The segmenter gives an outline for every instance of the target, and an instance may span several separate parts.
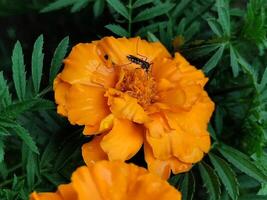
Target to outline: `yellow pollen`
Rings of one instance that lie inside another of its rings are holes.
[[[117,89],[128,94],[133,97],[137,99],[138,103],[145,108],[154,102],[155,102],[156,98],[156,83],[154,79],[151,75],[151,69],[147,72],[141,68],[133,69],[122,68],[121,71],[121,80],[117,83],[116,88]]]

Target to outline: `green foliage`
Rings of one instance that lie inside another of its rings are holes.
[[[242,31],[243,36],[247,39],[250,40],[256,44],[259,45],[266,43],[266,36],[267,32],[266,19],[267,21],[266,14],[266,7],[262,6],[265,2],[262,0],[251,0],[248,4],[247,8],[247,12],[245,20],[245,23]]]
[[[204,162],[200,162],[199,165],[200,174],[202,178],[204,185],[207,189],[210,195],[210,199],[215,200],[220,199],[221,192],[220,187],[220,183],[218,177],[214,171],[209,165]]]
[[[69,42],[69,37],[65,37],[59,44],[56,49],[53,57],[51,63],[51,65],[49,79],[51,85],[56,76],[59,71],[62,64],[62,61],[65,56],[66,55]]]
[[[228,164],[228,163],[224,161],[224,160],[217,156],[212,154],[213,153],[209,153],[209,156],[212,163],[215,168],[216,172],[217,172],[222,183],[225,187],[230,196],[233,200],[237,199],[237,198],[239,194],[238,182],[237,181],[235,172],[234,172]]]
[[[12,56],[12,64],[13,78],[15,87],[19,100],[23,100],[25,98],[26,90],[26,75],[23,56],[22,49],[20,42],[18,41],[15,45]]]
[[[43,46],[43,37],[41,34],[38,39],[36,41],[34,45],[32,56],[32,78],[34,89],[35,94],[37,94],[39,92],[41,79],[43,67],[43,63],[44,55],[42,52]]]
[[[61,0],[31,1],[27,4],[23,1],[14,0],[11,6],[6,0],[0,0],[0,16],[4,16],[36,10],[45,13],[53,11],[52,15],[56,16],[60,13],[73,13],[74,24],[66,24],[72,32],[71,38],[80,43],[86,31],[94,33],[91,39],[88,35],[87,41],[112,34],[121,37],[142,36],[150,41],[161,41],[172,54],[177,51],[187,58],[190,63],[205,72],[209,79],[206,89],[217,106],[208,128],[213,141],[210,153],[199,163],[194,165],[191,171],[174,176],[169,179],[170,183],[182,192],[184,200],[202,199],[227,200],[266,199],[267,169],[267,154],[266,150],[267,138],[267,67],[266,46],[267,24],[266,13],[267,5],[264,0],[235,1],[231,0],[125,0]],[[69,37],[62,38],[52,26],[45,29],[51,28],[51,35],[40,35],[32,46],[31,65],[29,65],[29,49],[32,45],[18,42],[14,45],[10,66],[5,62],[1,65],[0,76],[0,200],[28,199],[29,192],[35,191],[53,191],[59,184],[68,182],[71,174],[76,167],[83,164],[80,149],[85,139],[81,133],[81,129],[72,126],[56,113],[52,91],[52,85],[56,76],[60,71],[63,60],[68,51]],[[55,37],[58,41],[62,39],[58,45],[45,43],[47,37]],[[3,46],[0,38],[0,52],[5,53]],[[46,46],[53,47],[54,51],[50,51]],[[35,14],[45,17],[50,14]],[[96,24],[103,24],[100,29]],[[53,54],[51,61],[47,58]]]

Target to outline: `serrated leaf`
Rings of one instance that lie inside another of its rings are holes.
[[[208,192],[210,195],[209,199],[213,200],[217,200],[220,199],[220,194],[221,192],[220,187],[220,183],[218,177],[212,168],[208,165],[202,161],[202,162],[198,164],[200,172],[201,177],[206,188],[207,188]]]
[[[129,19],[129,15],[128,11],[125,6],[124,6],[120,0],[107,0],[107,3],[115,10],[120,14],[126,18],[127,19]]]
[[[36,157],[32,151],[27,151],[27,161],[26,168],[27,182],[30,189],[32,190],[34,186],[35,180],[35,176],[37,168],[36,163]]]
[[[32,56],[32,78],[35,94],[36,94],[39,92],[41,80],[43,67],[43,61],[44,55],[42,51],[43,49],[43,43],[44,43],[43,39],[43,35],[40,35],[37,39],[34,44]]]
[[[109,30],[118,35],[124,37],[129,37],[129,35],[128,31],[124,29],[124,28],[119,25],[113,24],[109,24],[104,27],[108,29],[109,29]]]
[[[8,128],[12,128],[16,126],[15,123],[15,121],[4,116],[5,117],[0,116],[0,127]]]
[[[0,73],[0,106],[1,104],[4,108],[5,107],[11,104],[11,96],[9,92],[9,88],[8,87],[7,82],[4,77],[3,74],[2,70]]]
[[[64,8],[65,7],[69,6],[75,3],[78,0],[57,0],[49,4],[44,8],[40,11],[41,13],[48,12]]]
[[[90,0],[77,0],[73,5],[71,9],[71,11],[72,13],[77,12],[84,8],[88,5],[89,1]]]
[[[200,23],[196,21],[197,22],[194,22],[188,27],[184,33],[184,37],[186,38],[186,42],[187,41],[191,40],[194,36],[195,35],[197,34],[200,28]]]
[[[25,70],[23,54],[21,45],[19,41],[17,41],[14,47],[12,55],[12,65],[13,79],[15,87],[19,100],[23,100],[25,98],[26,88],[26,74]]]
[[[0,137],[0,164],[4,159],[4,143],[3,138]]]
[[[195,181],[194,176],[192,172],[189,172],[185,174],[184,177],[183,181],[182,181],[180,189],[182,193],[182,200],[192,200],[194,196],[195,188]]]
[[[208,18],[210,19],[207,19],[208,24],[213,32],[217,35],[217,36],[222,37],[223,34],[221,28],[220,24],[218,23],[216,19],[212,18]]]
[[[172,176],[169,180],[168,178],[169,185],[170,184],[175,187],[177,187],[180,180],[181,180],[182,176],[183,175],[180,174]]]
[[[189,54],[190,58],[195,59],[200,58],[207,55],[212,52],[219,48],[220,46],[217,44],[209,44],[207,45],[199,46],[197,47],[185,50],[184,49],[184,53]]]
[[[220,178],[222,183],[225,187],[230,196],[233,200],[235,200],[238,198],[239,192],[238,184],[235,172],[234,172],[228,164],[227,162],[215,155],[211,153],[207,154],[209,155],[211,162],[215,168],[216,171]]]
[[[256,193],[259,195],[267,195],[267,183],[263,184],[262,183],[260,190]]]
[[[68,36],[64,38],[63,38],[57,47],[54,53],[51,63],[51,65],[49,79],[50,84],[52,84],[56,76],[60,69],[62,64],[62,60],[63,60],[67,52],[68,47],[69,43],[69,38]]]
[[[260,82],[259,88],[261,92],[263,92],[265,87],[267,86],[267,67],[266,67],[263,73],[262,78]]]
[[[138,35],[147,34],[148,31],[153,32],[157,31],[159,28],[160,27],[162,26],[163,28],[167,27],[167,22],[163,21],[164,22],[157,22],[143,27],[139,29],[137,33],[135,34]]]
[[[182,15],[184,10],[189,4],[189,3],[193,2],[190,0],[181,0],[174,9],[172,13],[172,17],[174,18],[178,18],[181,14]]]
[[[5,128],[0,126],[0,136],[9,136],[10,135],[9,131]]]
[[[222,145],[218,150],[228,161],[241,171],[255,179],[261,182],[267,182],[267,177],[253,162],[248,156],[235,149],[231,147],[226,145]]]
[[[105,5],[105,0],[96,0],[93,6],[93,8],[94,16],[97,17],[101,15],[103,13]]]
[[[239,73],[239,66],[236,52],[235,48],[231,45],[230,46],[230,61],[232,69],[233,75],[235,77],[237,77]]]
[[[140,6],[146,5],[150,3],[154,2],[154,0],[139,0],[135,1],[132,7],[135,8],[142,7]]]
[[[30,99],[32,100],[27,100],[16,103],[13,104],[8,106],[3,110],[2,111],[0,115],[2,117],[15,118],[27,111],[32,111],[44,109],[52,109],[54,108],[54,104],[51,102],[47,100],[41,99]]]
[[[37,147],[33,139],[30,135],[28,131],[24,128],[18,124],[14,124],[14,128],[13,126],[12,128],[15,132],[18,137],[28,146],[30,150],[38,154],[39,154],[38,148]]]
[[[133,20],[133,22],[137,22],[144,21],[155,18],[155,17],[168,13],[174,6],[174,4],[166,2],[167,3],[164,3],[160,4],[148,9],[146,9],[140,12]]]
[[[147,33],[147,37],[150,42],[158,42],[159,40],[154,34],[148,31]]]
[[[222,57],[225,47],[225,45],[221,45],[221,46],[216,52],[208,61],[204,66],[203,69],[204,72],[207,73],[209,72],[216,67]]]
[[[221,25],[222,29],[223,29],[225,34],[228,36],[230,36],[230,31],[231,33],[230,28],[231,28],[230,25],[230,20],[229,7],[225,0],[218,0],[217,3],[219,19],[218,20]]]
[[[208,125],[208,131],[210,135],[212,138],[212,139],[217,140],[217,136],[214,129],[210,123]]]

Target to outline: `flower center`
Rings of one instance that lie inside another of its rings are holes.
[[[151,75],[151,70],[147,71],[147,72],[144,70],[140,68],[135,69],[121,68],[120,80],[118,82],[116,86],[116,90],[117,89],[128,94],[133,97],[137,99],[138,103],[143,107],[145,108],[155,102],[156,98],[156,83],[154,79]]]

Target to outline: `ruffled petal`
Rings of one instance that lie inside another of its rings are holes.
[[[119,160],[124,161],[129,159],[137,153],[141,147],[143,142],[143,128],[140,126],[131,122],[132,121],[121,119],[115,119],[114,122],[112,130],[104,136],[104,137],[100,144],[103,150],[108,156],[109,160]]]
[[[151,146],[146,142],[145,141],[144,146],[145,160],[146,160],[149,171],[158,175],[163,179],[167,179],[170,177],[171,171],[175,174],[186,172],[190,170],[192,166],[192,164],[188,163],[184,163],[179,160],[176,158],[174,156],[168,159],[164,160],[157,159],[153,154],[153,152]]]
[[[66,97],[67,99],[67,95],[71,86],[71,85],[66,82],[62,81],[61,78],[61,74],[58,74],[58,75],[54,81],[54,85],[53,85],[55,92],[55,100],[58,105],[57,108],[57,112],[60,114],[64,116],[67,116],[67,111],[66,106],[67,102]]]
[[[78,199],[81,200],[91,199],[96,200],[104,200],[106,199],[102,196],[101,192],[95,182],[93,174],[91,173],[89,168],[85,167],[79,167],[72,176],[72,183],[75,190],[77,191]]]
[[[30,200],[65,200],[56,193],[49,193],[51,192],[43,193],[39,193],[33,192],[30,196]]]
[[[206,135],[207,126],[210,118],[214,109],[214,104],[210,99],[205,91],[203,91],[201,96],[199,99],[190,110],[180,110],[180,112],[166,112],[166,117],[168,120],[168,122],[173,129],[180,128],[182,129],[189,134],[193,134],[197,136]]]
[[[100,123],[96,123],[95,125],[85,125],[83,132],[84,135],[95,135],[100,133],[99,130]]]
[[[65,65],[63,70],[61,74],[61,78],[66,82],[73,84],[83,84],[87,85],[104,87],[106,88],[114,86],[116,78],[116,74],[113,68],[108,66],[108,61],[104,58],[105,54],[98,49],[96,44],[88,43],[83,43],[85,44],[80,43],[73,48],[70,54],[64,61]]]
[[[77,195],[77,194],[74,189],[73,190],[72,184],[63,184],[58,187],[58,191],[56,193],[52,193],[48,192],[40,193],[33,192],[30,196],[30,200],[78,200]]]
[[[49,193],[49,195],[41,193],[39,194],[33,193],[31,197],[35,196],[33,200],[44,200],[39,198],[43,195],[43,197],[50,197],[45,200],[107,200],[133,200],[137,199],[142,200],[153,199],[168,200],[172,199],[181,200],[181,193],[159,177],[150,173],[145,169],[131,164],[127,164],[123,162],[115,161],[101,161],[87,166],[83,166],[77,169],[73,174],[71,179],[72,181],[70,190],[63,193],[62,187],[60,186],[58,191],[52,197],[53,193]],[[58,197],[59,193],[60,193],[59,199],[54,199]],[[73,191],[76,193],[73,195]]]
[[[110,107],[111,112],[118,118],[127,119],[134,122],[139,123],[144,123],[148,121],[149,119],[146,113],[142,107],[142,106],[137,103],[137,99],[134,98],[125,93],[123,93],[117,90],[110,88],[105,95],[106,96],[108,97],[108,104]]]
[[[58,192],[63,199],[66,200],[78,200],[77,194],[72,185],[73,184],[63,184],[58,187]]]
[[[145,162],[146,160],[148,170],[153,173],[158,175],[159,176],[163,179],[168,179],[171,173],[171,169],[169,164],[168,161],[169,160],[161,160],[157,159],[154,157],[152,149],[146,141],[144,144],[144,148]]]
[[[108,199],[112,199],[125,200],[129,198],[129,190],[131,190],[131,185],[135,182],[137,177],[146,173],[142,168],[137,168],[136,166],[123,164],[120,162],[105,162],[105,161],[100,164],[98,164],[92,165],[90,171],[93,177],[94,181],[98,188],[104,200]]]
[[[154,63],[156,58],[171,57],[171,56],[164,46],[160,43],[158,42],[150,43],[144,40],[141,40],[140,37],[133,38],[127,39],[128,38],[124,38],[104,37],[98,44],[103,51],[109,56],[113,63],[117,64],[118,65],[126,65],[130,63],[131,63],[127,58],[128,55],[132,55],[146,61],[150,63]]]
[[[171,143],[169,135],[170,129],[164,118],[159,114],[155,114],[150,116],[151,120],[150,122],[145,124],[146,129],[147,127],[146,139],[152,148],[154,156],[159,159],[165,160],[171,157],[172,153],[171,147]]]
[[[102,140],[104,136],[105,135],[100,135],[102,136],[95,136],[91,141],[87,143],[82,146],[82,154],[84,162],[89,166],[91,164],[98,161],[103,160],[107,160],[108,158],[107,154],[104,152],[100,145],[100,143]]]
[[[172,151],[174,156],[183,162],[188,163],[195,163],[199,161],[203,158],[204,154],[204,152],[200,149],[198,144],[199,144],[196,137],[183,131],[180,129],[181,130],[172,131],[172,134],[170,135],[172,144]]]
[[[202,159],[204,153],[209,149],[210,145],[208,140],[209,136],[205,133],[205,138],[203,134],[198,136],[180,128],[179,126],[169,126],[169,116],[165,117],[164,115],[169,115],[163,113],[161,114],[154,114],[149,117],[153,120],[145,125],[147,129],[146,140],[152,149],[153,155],[156,159],[162,160],[166,160],[171,158],[174,156],[183,162],[188,163],[193,163],[197,162]],[[174,118],[176,113],[171,113]],[[203,145],[201,140],[198,139],[203,139]],[[206,133],[204,128],[204,130],[202,130]]]
[[[156,177],[152,174],[146,174],[137,179],[137,180],[135,184],[136,185],[131,188],[131,192],[129,192],[128,197],[127,199],[132,200],[137,200],[135,199],[142,200],[152,199],[169,200],[181,200],[181,193],[176,190],[175,188],[171,187],[170,186],[167,182],[162,182],[162,180],[158,177]],[[144,190],[140,190],[140,188],[145,188]]]
[[[163,91],[158,94],[158,101],[165,104],[169,106],[170,109],[174,109],[183,107],[185,105],[186,97],[186,93],[180,88],[179,87],[169,90],[167,90]]]
[[[107,105],[107,101],[105,97],[104,96],[105,90],[102,88],[76,84],[70,88],[67,98],[68,103],[67,105],[68,113],[68,117],[69,121],[73,124],[86,125],[94,126],[95,124],[100,123],[100,121],[110,113],[110,112]]]

